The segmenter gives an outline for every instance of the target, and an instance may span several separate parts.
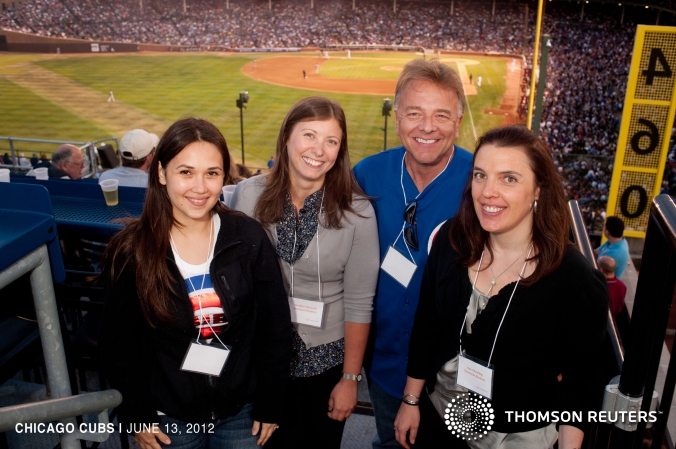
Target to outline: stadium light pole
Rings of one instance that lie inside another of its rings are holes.
[[[542,115],[544,92],[546,85],[546,80],[548,61],[548,51],[551,46],[550,37],[549,35],[543,35],[542,50],[542,55],[540,64],[539,77],[536,106],[534,114],[534,118],[532,128],[534,134],[539,135],[540,125]]]
[[[247,91],[240,91],[239,97],[236,101],[236,105],[240,110],[240,117],[241,139],[242,165],[245,165],[245,155],[244,145],[243,122],[243,111],[246,107],[245,105],[249,100],[249,96]]]
[[[529,105],[527,119],[527,128],[532,131],[533,108],[535,89],[535,76],[539,52],[539,45],[541,29],[541,25],[544,5],[543,6],[544,0],[539,0],[538,11],[536,26],[535,46],[532,60],[530,93],[529,98]]]
[[[388,118],[392,110],[392,101],[388,98],[383,99],[382,115],[384,118],[384,127],[380,129],[384,130],[384,138],[383,151],[387,151],[387,126]]]

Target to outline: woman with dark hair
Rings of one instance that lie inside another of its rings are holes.
[[[358,386],[369,330],[379,262],[377,227],[373,208],[353,177],[349,160],[346,123],[343,110],[337,103],[322,97],[310,97],[299,101],[291,108],[281,127],[277,142],[276,163],[269,174],[258,176],[238,184],[232,200],[233,207],[255,218],[264,225],[280,259],[295,329],[290,381],[285,403],[287,411],[270,443],[271,448],[339,448],[345,420],[356,407]]]
[[[112,238],[104,255],[101,279],[106,293],[106,304],[99,342],[102,362],[111,385],[123,394],[119,418],[136,432],[136,440],[143,449],[159,448],[160,444],[190,448],[254,448],[265,443],[275,430],[285,408],[281,401],[291,353],[291,329],[289,308],[274,250],[260,225],[244,215],[230,211],[218,199],[231,162],[226,142],[217,128],[205,120],[187,117],[171,125],[159,142],[150,171],[145,203],[141,218],[128,221],[126,228]]]
[[[397,440],[405,447],[443,448],[458,447],[515,449],[520,448],[550,448],[557,440],[560,449],[580,448],[587,425],[587,411],[599,409],[603,383],[598,380],[597,359],[605,334],[608,298],[603,278],[570,243],[568,237],[570,227],[562,181],[543,142],[523,126],[509,126],[490,130],[477,141],[472,174],[467,183],[458,215],[439,230],[426,265],[410,345],[406,387],[395,425]],[[561,420],[558,430],[554,411],[575,413],[569,422]]]

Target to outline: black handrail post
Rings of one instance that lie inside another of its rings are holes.
[[[619,388],[620,393],[626,396],[635,398],[643,396],[642,411],[649,410],[658,365],[676,280],[676,213],[676,205],[668,195],[660,195],[654,199],[650,215],[642,259],[642,273],[650,273],[650,279],[645,274],[639,277],[629,330],[630,340],[626,346],[626,356],[620,379]],[[613,427],[610,448],[632,448],[637,449],[641,447],[646,424],[639,422],[635,431],[629,432]],[[655,432],[654,437],[661,442],[668,417],[668,412],[657,415],[657,422],[664,421],[664,425],[658,425],[662,430],[661,434]]]

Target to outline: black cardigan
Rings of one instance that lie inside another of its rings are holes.
[[[174,260],[171,249],[167,253],[167,263],[175,280],[173,287],[181,295],[172,297],[170,306],[175,318],[173,322],[152,328],[147,324],[142,313],[136,288],[135,269],[131,261],[116,282],[112,282],[105,266],[103,277],[106,301],[99,343],[101,360],[112,387],[117,389],[124,395],[119,418],[126,423],[159,423],[158,410],[174,418],[191,423],[206,422],[236,414],[243,405],[253,401],[253,420],[269,423],[278,422],[284,409],[282,402],[285,380],[288,376],[291,353],[291,325],[288,301],[276,255],[265,232],[255,220],[235,214],[220,214],[221,223],[210,268],[210,275],[230,325],[220,336],[221,341],[233,347],[220,377],[182,371],[180,367],[191,340],[195,338],[194,314],[185,283]]]
[[[516,422],[514,413],[510,423],[506,411],[573,411],[582,413],[582,422],[563,423],[587,430],[587,411],[599,409],[604,384],[599,377],[599,355],[605,335],[608,304],[608,293],[603,275],[592,267],[575,248],[569,247],[558,270],[528,287],[518,287],[501,328],[491,363],[494,367],[493,397],[491,402],[496,412],[494,430],[506,433],[529,431],[546,426],[549,422]],[[448,236],[450,220],[440,230],[431,250],[422,281],[419,305],[416,314],[409,347],[410,352],[407,373],[411,378],[426,379],[427,391],[433,391],[437,373],[443,365],[457,354],[461,327],[469,301],[472,287],[467,268],[457,265],[457,254],[451,247]],[[474,321],[471,336],[464,331],[462,341],[468,355],[487,362],[501,318],[514,288],[511,282],[490,299],[485,310]],[[562,381],[556,379],[561,373]]]

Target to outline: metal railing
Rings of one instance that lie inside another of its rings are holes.
[[[591,245],[577,200],[570,200],[568,204],[570,214],[572,221],[571,230],[577,247],[586,259],[591,263],[594,268],[598,269],[595,255]],[[610,307],[608,309],[608,317],[607,332],[608,338],[613,350],[617,372],[621,372],[625,356],[624,348],[619,333],[618,328]]]
[[[606,387],[603,411],[635,413],[635,419],[619,420],[614,423],[600,424],[591,447],[619,449],[640,449],[644,444],[646,429],[652,425],[652,449],[661,448],[666,435],[671,448],[673,444],[667,432],[667,423],[676,385],[676,357],[670,358],[658,411],[654,411],[657,401],[657,392],[654,391],[676,282],[676,203],[669,195],[660,195],[653,199],[642,258],[642,266],[638,280],[626,347],[626,351],[619,378]]]
[[[95,177],[98,170],[98,152],[96,148],[98,143],[113,141],[116,151],[118,147],[118,141],[117,137],[111,137],[85,142],[66,140],[52,140],[29,138],[24,138],[5,136],[0,136],[0,142],[4,141],[8,142],[9,155],[11,160],[11,164],[6,164],[0,157],[0,168],[9,168],[18,173],[23,173],[31,170],[33,166],[20,165],[19,154],[21,151],[37,152],[33,150],[21,150],[17,151],[17,143],[21,142],[25,143],[57,145],[70,144],[77,146],[85,153],[85,167],[82,174],[82,178]],[[46,151],[37,151],[40,153],[50,153]]]
[[[78,440],[85,440],[101,442],[109,438],[109,433],[92,433],[78,427],[76,417],[85,414],[97,412],[101,423],[105,426],[108,422],[107,409],[117,407],[122,401],[122,395],[116,390],[109,390],[72,396],[57,306],[52,281],[48,251],[45,245],[26,255],[4,270],[0,272],[0,290],[18,278],[29,273],[47,374],[52,395],[55,399],[33,403],[0,408],[0,432],[15,429],[17,424],[36,423],[46,423],[58,420],[64,426],[64,432],[60,432],[61,448],[66,449],[79,449],[80,445]]]

